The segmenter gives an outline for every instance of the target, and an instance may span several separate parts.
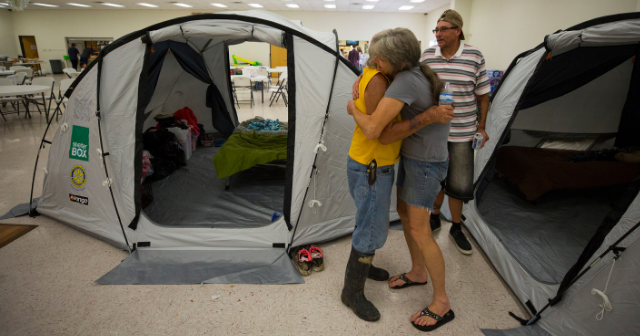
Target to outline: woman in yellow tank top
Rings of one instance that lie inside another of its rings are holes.
[[[397,141],[390,144],[381,144],[380,139],[368,139],[358,125],[356,125],[349,152],[349,157],[360,164],[368,165],[375,159],[378,167],[392,166],[399,160],[402,141]],[[379,71],[374,68],[368,67],[364,67],[359,86],[360,97],[355,100],[355,104],[359,111],[366,114],[370,114],[376,109],[378,102],[382,99],[390,81]],[[400,113],[392,121],[397,122],[401,120]]]

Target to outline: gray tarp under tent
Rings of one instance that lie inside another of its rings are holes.
[[[517,56],[511,64],[494,94],[488,115],[487,130],[490,139],[477,154],[475,165],[475,199],[464,205],[463,218],[468,229],[518,299],[530,311],[530,317],[518,317],[524,327],[510,330],[482,330],[487,335],[640,335],[640,232],[640,190],[639,163],[621,162],[616,153],[640,149],[640,62],[635,62],[640,50],[640,13],[629,13],[595,19],[547,36],[542,44]]]

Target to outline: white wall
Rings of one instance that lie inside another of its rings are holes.
[[[403,27],[412,30],[418,39],[423,42],[427,40],[426,29],[427,16],[421,13],[414,14],[406,13],[382,13],[350,12],[323,12],[301,11],[280,11],[275,13],[291,19],[300,20],[305,27],[316,30],[323,31],[331,31],[336,28],[340,40],[365,40],[370,41],[374,34],[385,29]]]
[[[172,18],[190,15],[193,10],[30,10],[10,13],[13,26],[14,45],[19,49],[18,35],[35,35],[39,54],[45,62],[43,68],[48,69],[48,59],[62,59],[66,52],[65,37],[111,37],[115,39],[134,31]],[[335,28],[338,32],[340,39],[359,40],[370,40],[375,33],[387,28],[404,27],[411,29],[421,41],[426,41],[426,16],[422,14],[394,13],[325,12],[297,11],[274,11],[274,13],[292,19],[301,20],[304,26],[318,31],[331,31]],[[251,44],[245,43],[232,48],[230,52],[253,61],[259,61],[265,64],[269,64],[269,48],[267,44],[260,45],[255,50],[251,50]]]
[[[153,24],[181,16],[191,15],[191,11],[187,10],[30,10],[11,12],[14,32],[14,43],[20,51],[17,35],[35,35],[40,58],[44,60],[43,69],[49,69],[49,59],[62,59],[67,52],[65,37],[112,37],[116,39],[122,36]]]
[[[229,46],[229,62],[233,63],[232,55],[246,59],[253,62],[259,62],[266,66],[270,66],[270,46],[268,43],[250,42],[246,42],[241,44]]]
[[[437,21],[445,10],[450,9],[450,5],[445,5],[428,13],[427,17],[426,28],[426,41],[436,40],[435,34],[431,31],[437,26]],[[427,48],[429,44],[423,43],[423,47]],[[465,32],[466,35],[466,29]]]
[[[302,21],[304,26],[318,31],[332,31],[335,27],[341,40],[370,40],[375,33],[387,28],[404,27],[412,30],[423,44],[423,49],[428,46],[428,41],[435,39],[431,31],[441,13],[452,6],[463,12],[463,17],[470,16],[465,21],[464,29],[468,43],[480,48],[485,57],[489,69],[505,69],[516,55],[539,44],[546,35],[593,18],[616,13],[631,12],[640,9],[640,0],[618,0],[612,1],[594,0],[456,0],[450,4],[434,10],[428,14],[340,12],[282,11],[273,12],[288,18]],[[19,12],[0,11],[0,54],[17,55],[20,49],[17,35],[35,35],[39,53],[45,62],[44,69],[48,68],[48,59],[61,59],[66,54],[65,37],[111,37],[116,38],[147,26],[177,17],[190,15],[192,10],[29,10]],[[231,52],[250,60],[269,64],[269,47],[265,44],[254,49],[247,43],[232,48]],[[13,50],[10,42],[13,37]]]
[[[12,19],[11,12],[4,9],[0,9],[0,55],[7,56],[11,58],[15,58],[18,54],[20,49],[16,49],[15,41],[17,40],[17,35],[14,34],[13,22]]]
[[[485,57],[487,69],[498,69],[505,70],[513,59],[520,53],[532,48],[543,42],[545,35],[551,34],[560,29],[565,29],[576,24],[598,17],[614,14],[635,11],[638,5],[638,0],[617,0],[613,1],[591,0],[473,0],[470,24],[473,34],[466,42],[479,48]]]

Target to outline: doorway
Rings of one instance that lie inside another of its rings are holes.
[[[287,49],[271,45],[270,48],[270,68],[283,67],[287,67]],[[272,73],[270,77],[278,77],[278,73]]]
[[[36,43],[35,36],[19,36],[22,54],[24,58],[39,58],[37,47]]]

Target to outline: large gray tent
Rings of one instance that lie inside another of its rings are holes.
[[[589,139],[593,141],[585,152],[622,147],[640,146],[640,62],[635,62],[640,50],[640,13],[630,13],[595,19],[547,36],[541,45],[519,55],[511,64],[493,98],[487,121],[489,140],[477,156],[475,166],[475,200],[464,206],[463,215],[468,229],[519,300],[530,310],[532,318],[522,321],[525,327],[505,331],[485,330],[485,335],[640,335],[640,236],[640,209],[639,180],[607,189],[550,192],[533,203],[506,181],[497,168],[501,158],[508,163],[512,158],[501,156],[515,149],[525,151],[552,143],[566,149]],[[521,166],[519,173],[532,170],[530,166]],[[576,162],[574,174],[579,175],[581,165]],[[531,182],[536,187],[544,181],[535,179]]]
[[[346,181],[346,158],[355,122],[344,110],[358,72],[339,52],[337,34],[313,31],[280,16],[265,11],[250,11],[188,16],[164,22],[122,37],[103,50],[98,58],[74,83],[66,94],[69,99],[68,108],[52,138],[42,195],[36,211],[123,248],[135,250],[132,256],[99,282],[104,283],[166,283],[236,282],[269,283],[301,282],[299,276],[286,256],[288,247],[325,241],[351,233],[354,228],[355,206],[349,194]],[[199,158],[197,149],[189,164],[161,182],[167,188],[154,188],[155,202],[165,197],[165,205],[141,209],[141,177],[143,130],[156,124],[152,117],[159,113],[173,113],[186,100],[205,129],[228,133],[238,124],[229,81],[228,46],[246,41],[264,42],[287,49],[288,75],[288,134],[286,170],[280,184],[238,182],[227,192],[212,171],[211,152]],[[79,158],[71,154],[76,126],[88,129],[86,156]],[[284,216],[272,222],[272,213],[282,211]],[[169,196],[158,195],[163,190],[174,193]],[[241,195],[243,189],[256,189]],[[393,219],[398,218],[393,204]],[[199,267],[204,263],[214,268]]]

